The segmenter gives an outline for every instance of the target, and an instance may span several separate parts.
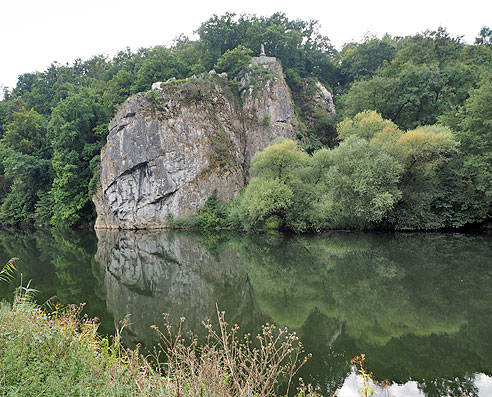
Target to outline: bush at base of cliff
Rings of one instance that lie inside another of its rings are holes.
[[[179,219],[175,219],[171,216],[168,217],[167,222],[168,228],[173,229],[190,229],[213,230],[228,229],[236,227],[239,227],[240,223],[235,212],[235,207],[237,206],[236,201],[222,202],[218,199],[216,190],[205,203],[203,207],[195,214],[185,218]]]
[[[247,230],[258,230],[268,228],[272,225],[270,221],[274,216],[280,228],[287,228],[297,231],[303,231],[309,229],[308,225],[304,223],[310,200],[306,197],[311,193],[307,181],[309,176],[305,174],[309,160],[309,156],[299,148],[296,142],[286,139],[282,139],[255,155],[252,161],[252,178],[242,194],[238,199],[237,213],[242,227]],[[299,203],[307,204],[303,209]],[[296,219],[296,223],[292,224],[290,220]]]
[[[353,119],[346,119],[338,125],[340,144],[332,149],[322,148],[309,155],[292,140],[280,140],[255,155],[251,164],[252,178],[237,201],[239,220],[245,230],[259,230],[267,228],[267,220],[274,215],[281,220],[280,228],[300,232],[333,229],[360,229],[435,230],[447,227],[462,227],[470,221],[466,198],[462,193],[465,187],[455,171],[463,164],[463,158],[458,156],[458,144],[451,130],[442,126],[426,126],[407,131],[400,130],[395,124],[373,111],[367,111],[357,114]],[[469,189],[472,198],[475,187]]]
[[[231,225],[229,218],[229,211],[230,203],[222,203],[218,200],[217,196],[217,192],[215,191],[206,202],[204,206],[198,213],[195,218],[197,226],[202,229],[218,229],[230,227]]]

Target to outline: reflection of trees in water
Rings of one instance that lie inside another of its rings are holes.
[[[473,376],[462,376],[452,379],[445,379],[441,378],[435,379],[424,379],[419,382],[419,389],[423,391],[426,396],[439,397],[443,396],[456,397],[478,397],[479,393],[478,389],[474,384],[474,380]]]
[[[20,284],[22,275],[23,285],[31,279],[31,287],[37,289],[36,299],[40,304],[53,296],[57,296],[62,304],[73,304],[86,303],[84,312],[93,317],[98,316],[101,320],[100,333],[114,333],[113,318],[107,313],[105,301],[105,291],[103,281],[103,275],[94,259],[97,246],[97,240],[94,233],[86,230],[56,229],[0,229],[0,259],[15,256],[22,258],[17,264],[16,279],[8,285],[0,285],[0,296],[10,300],[12,295],[9,291]]]
[[[0,291],[1,297],[11,301],[12,297],[12,292],[15,287],[19,286],[20,282],[20,275],[23,274],[23,281],[29,281],[31,278],[36,289],[38,285],[45,285],[48,287],[41,291],[42,296],[51,296],[57,293],[49,281],[56,277],[53,266],[48,266],[44,269],[42,269],[44,263],[50,261],[43,248],[49,245],[49,241],[52,237],[48,230],[18,229],[9,228],[7,229],[0,229],[0,263],[5,264],[10,257],[18,257],[21,259],[16,265],[15,279],[10,284],[0,283]]]
[[[312,384],[316,384],[322,395],[327,396],[332,396],[334,392],[342,386],[346,378],[350,373],[350,367],[347,360],[347,351],[345,347],[340,349],[340,343],[334,344],[339,340],[343,330],[343,322],[334,318],[328,318],[315,309],[309,316],[306,322],[299,331],[302,341],[305,346],[307,351],[313,354],[307,366],[301,374],[301,377]],[[349,348],[349,352],[356,350]]]
[[[482,334],[490,329],[482,320],[491,316],[492,293],[489,288],[492,271],[488,267],[491,257],[490,236],[478,236],[431,234],[363,234],[331,233],[323,236],[305,237],[280,237],[267,240],[255,236],[240,242],[238,248],[244,258],[255,296],[263,310],[276,322],[300,329],[307,348],[315,353],[331,359],[320,371],[323,361],[320,357],[308,370],[316,373],[314,382],[324,383],[322,376],[331,371],[340,374],[331,380],[340,385],[341,374],[348,373],[350,360],[356,353],[367,352],[367,365],[381,381],[386,378],[405,383],[409,378],[436,385],[441,378],[449,379],[480,371],[491,374],[492,369],[486,357],[492,352],[488,336]],[[330,327],[311,327],[312,313],[318,313],[315,317],[324,317],[329,324],[343,322],[343,330],[336,339]],[[334,360],[335,351],[344,356],[342,360]],[[340,365],[340,369],[333,371],[333,365]],[[330,384],[326,390],[334,390]]]

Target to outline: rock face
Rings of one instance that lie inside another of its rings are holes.
[[[93,199],[98,213],[95,228],[111,228],[130,229],[167,227],[170,218],[179,219],[195,213],[216,190],[219,200],[231,200],[243,185],[249,170],[249,164],[253,155],[267,146],[277,137],[293,137],[294,113],[289,89],[284,79],[280,64],[268,57],[268,62],[254,61],[261,58],[253,58],[253,63],[241,79],[241,100],[229,90],[227,81],[213,74],[207,77],[161,83],[146,94],[137,94],[126,101],[110,123],[107,143],[101,153],[101,175],[99,188]]]
[[[336,111],[333,96],[323,84],[319,80],[312,78],[306,78],[294,93],[294,101],[298,110],[298,116],[302,121],[302,126],[297,130],[298,139],[303,142],[303,146],[309,151],[317,149],[323,145],[334,147],[337,143],[337,134],[335,124]]]
[[[292,137],[294,132],[292,124],[295,117],[292,104],[293,103],[290,91],[283,77],[283,72],[279,63],[272,57],[254,57],[252,67],[254,72],[245,74],[240,82],[244,88],[242,93],[243,111],[252,118],[252,122],[245,124],[245,131],[247,142],[245,154],[247,167],[254,154],[268,146],[273,140],[282,137]],[[250,170],[246,167],[246,173]]]
[[[314,99],[316,103],[320,106],[328,113],[334,115],[336,114],[336,111],[332,95],[320,81],[316,81],[315,85],[319,91],[314,95]]]

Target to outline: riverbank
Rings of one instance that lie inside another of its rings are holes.
[[[113,344],[106,338],[102,338],[97,335],[97,323],[86,319],[80,322],[77,318],[78,310],[74,307],[62,313],[46,314],[38,307],[30,303],[16,302],[12,307],[4,302],[0,308],[0,331],[1,363],[0,386],[5,396],[37,396],[41,395],[60,396],[72,395],[77,396],[92,396],[147,395],[158,394],[159,384],[144,361],[139,357],[137,352],[123,350],[116,339]]]
[[[143,357],[138,350],[125,349],[120,342],[120,331],[113,338],[101,337],[98,333],[98,322],[87,318],[79,319],[81,308],[76,306],[46,310],[30,302],[29,295],[22,295],[12,304],[0,303],[0,387],[4,396],[38,396],[42,395],[59,396],[181,396],[214,395],[226,396],[239,395],[276,395],[280,378],[286,376],[289,387],[298,368],[305,362],[302,358],[302,346],[295,335],[271,326],[263,327],[263,342],[257,351],[237,341],[237,326],[229,330],[222,314],[219,314],[220,330],[217,334],[210,325],[206,325],[212,341],[203,346],[198,346],[195,338],[186,345],[179,329],[173,335],[168,323],[163,333],[155,327],[163,342],[164,350],[152,357]],[[267,369],[261,357],[265,356],[272,365]],[[307,393],[307,388],[301,388],[298,395],[316,395]],[[200,357],[195,353],[200,351]]]

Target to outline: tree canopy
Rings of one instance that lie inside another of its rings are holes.
[[[282,142],[258,156],[253,164],[253,174],[241,200],[244,205],[243,220],[248,225],[273,222],[298,231],[343,225],[358,227],[377,224],[400,228],[426,228],[457,227],[490,221],[492,210],[491,85],[492,61],[491,30],[487,26],[481,29],[474,44],[466,44],[460,36],[454,37],[444,28],[403,37],[374,37],[369,35],[359,42],[346,43],[339,52],[332,46],[328,37],[322,35],[317,21],[292,20],[280,12],[267,16],[227,14],[213,16],[198,27],[196,41],[181,34],[169,48],[163,45],[136,50],[124,49],[111,58],[98,54],[87,60],[76,59],[70,64],[54,63],[44,71],[20,74],[16,87],[5,91],[0,104],[0,220],[1,224],[36,223],[74,226],[93,222],[95,214],[91,198],[97,184],[100,148],[105,144],[108,123],[121,103],[130,95],[150,89],[152,82],[199,75],[214,68],[234,79],[264,44],[267,55],[276,57],[282,64],[286,79],[292,91],[297,115],[296,132],[299,143]],[[338,115],[329,114],[315,105],[310,95],[318,80],[333,92]],[[288,161],[290,155],[295,166],[287,165],[276,175],[260,164],[274,165],[276,160]],[[253,214],[256,207],[266,206],[261,214]]]

